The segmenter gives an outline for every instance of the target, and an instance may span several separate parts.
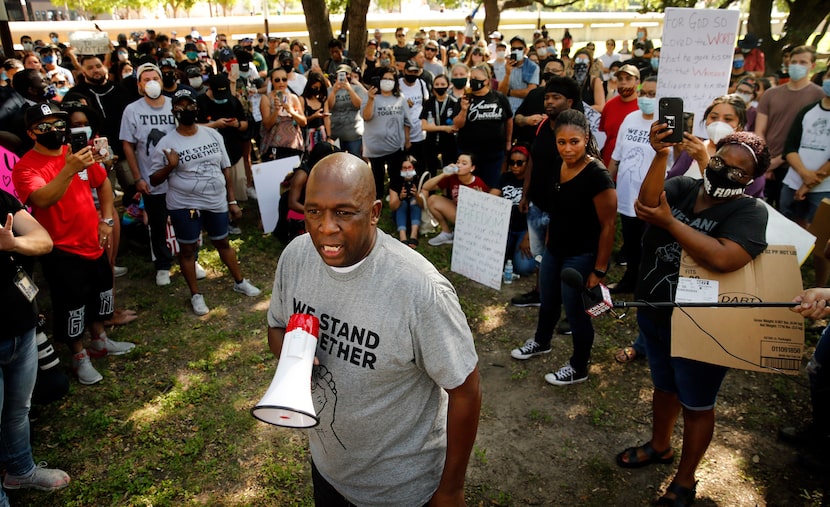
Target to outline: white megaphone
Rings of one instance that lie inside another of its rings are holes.
[[[313,404],[311,394],[311,374],[319,329],[319,319],[313,315],[303,314],[293,314],[290,318],[284,336],[279,363],[275,375],[269,388],[262,399],[251,411],[252,415],[261,421],[278,426],[298,428],[308,428],[316,426],[319,422]]]

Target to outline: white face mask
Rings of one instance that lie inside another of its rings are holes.
[[[536,49],[537,56],[540,58],[542,58],[546,57],[547,53],[547,49],[544,47],[540,47]]]
[[[644,54],[644,50],[642,49],[635,49],[634,52],[633,52],[636,57],[642,57]]]
[[[716,121],[711,123],[706,126],[707,134],[711,142],[717,143],[726,136],[736,131],[732,126],[724,122]]]
[[[516,56],[516,60],[517,62],[521,62],[524,58],[524,54],[523,50],[514,50],[510,51]]]
[[[188,80],[191,87],[195,88],[199,88],[202,86],[203,82],[201,77],[200,76],[198,77],[192,77]]]
[[[380,87],[381,91],[386,92],[391,92],[394,88],[394,84],[395,84],[394,80],[386,79],[382,79],[380,83]]]
[[[401,176],[405,179],[411,179],[415,178],[417,172],[413,169],[409,170],[402,170],[401,172]]]
[[[752,100],[752,94],[736,93],[746,104],[749,104]]]
[[[505,51],[497,51],[496,54],[497,59],[502,60],[504,59],[506,54]]]
[[[151,99],[157,99],[161,94],[162,89],[160,81],[148,81],[144,86],[144,91],[145,95]]]

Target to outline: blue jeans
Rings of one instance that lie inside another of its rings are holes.
[[[514,273],[524,276],[532,275],[536,270],[536,261],[532,258],[526,257],[519,247],[528,231],[509,231],[508,234],[505,261],[512,258]]]
[[[341,149],[357,157],[362,157],[362,138],[352,141],[345,141],[341,139],[340,144]]]
[[[481,178],[489,188],[498,188],[501,173],[504,162],[505,155],[504,151],[499,151],[498,153],[492,154],[485,158],[480,156],[476,158],[476,165],[475,174]]]
[[[28,475],[35,467],[32,456],[28,415],[32,392],[35,384],[38,366],[37,348],[35,338],[35,328],[32,329],[12,339],[0,341],[0,374],[2,410],[0,441],[0,461],[5,465],[7,473],[14,475]],[[0,506],[8,500],[0,488]]]
[[[546,231],[550,220],[549,214],[543,211],[532,203],[530,202],[527,215],[528,231],[531,251],[534,257],[543,255],[545,248]]]
[[[417,204],[416,199],[412,198],[403,200],[402,199],[400,207],[395,212],[395,218],[398,231],[405,230],[407,229],[407,221],[408,217],[412,226],[420,225],[422,209]]]
[[[594,267],[595,253],[587,253],[570,257],[557,257],[545,248],[540,269],[539,282],[541,304],[534,339],[544,349],[549,347],[563,305],[572,330],[573,354],[570,359],[571,366],[578,371],[586,371],[594,339],[594,331],[590,317],[584,309],[581,290],[569,286],[560,280],[562,270],[569,267],[578,271],[586,281]]]
[[[795,201],[794,197],[796,190],[791,188],[783,184],[781,191],[779,205],[781,213],[791,220],[801,219],[807,222],[812,222],[814,216],[822,200],[826,198],[830,197],[830,192],[808,192],[804,200],[799,201]]]

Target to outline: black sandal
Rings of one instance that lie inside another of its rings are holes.
[[[419,245],[419,242],[417,238],[410,238],[404,241],[408,246],[409,246],[414,249]]]
[[[693,505],[695,500],[697,481],[692,488],[686,488],[672,482],[668,487],[665,494],[674,494],[674,498],[670,498],[666,495],[659,498],[655,504],[656,506],[677,507],[684,507]]]
[[[616,456],[616,462],[618,466],[625,468],[639,468],[653,464],[672,464],[674,457],[671,447],[663,451],[656,451],[651,444],[651,441],[639,447],[631,447],[624,450]],[[640,460],[638,458],[638,450],[642,449],[647,458]],[[623,460],[624,456],[627,460]]]

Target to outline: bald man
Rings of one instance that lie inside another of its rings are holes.
[[[321,160],[310,173],[306,189],[305,210],[307,234],[292,240],[279,259],[268,316],[268,338],[271,351],[279,357],[287,322],[293,313],[310,313],[321,319],[311,393],[320,423],[309,432],[315,502],[317,506],[464,505],[464,475],[477,430],[481,398],[477,360],[472,336],[452,285],[422,256],[377,228],[382,202],[375,199],[374,176],[365,162],[347,153],[336,153]]]

